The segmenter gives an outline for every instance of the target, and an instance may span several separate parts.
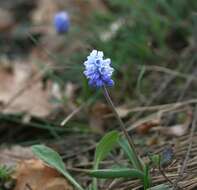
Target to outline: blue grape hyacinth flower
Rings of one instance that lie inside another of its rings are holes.
[[[68,13],[64,11],[63,11],[56,13],[56,15],[54,17],[54,25],[57,33],[61,34],[64,33],[68,32],[70,25],[70,19]]]
[[[88,59],[84,62],[85,68],[84,74],[89,81],[89,85],[95,87],[112,86],[114,85],[114,81],[111,78],[112,74],[114,70],[111,66],[111,61],[108,57],[108,59],[103,59],[104,54],[103,53],[102,51],[93,50],[87,58]]]

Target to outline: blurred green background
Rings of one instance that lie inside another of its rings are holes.
[[[1,66],[9,65],[12,69],[16,62],[28,64],[43,72],[42,82],[45,89],[49,81],[56,84],[53,90],[58,86],[58,92],[54,97],[50,99],[50,103],[54,105],[58,105],[47,118],[43,119],[36,115],[36,119],[21,124],[24,114],[18,113],[13,116],[1,114],[1,124],[7,126],[7,122],[15,122],[22,126],[27,125],[38,128],[43,128],[49,130],[53,137],[57,137],[62,134],[62,131],[85,131],[89,130],[89,126],[88,122],[94,113],[96,108],[97,102],[101,102],[105,103],[100,91],[89,87],[83,73],[83,63],[92,49],[100,50],[104,52],[106,58],[111,58],[113,67],[115,68],[114,76],[115,86],[109,90],[114,101],[117,106],[125,106],[129,109],[135,107],[163,104],[192,99],[196,97],[197,85],[196,86],[197,65],[196,54],[197,46],[196,42],[197,18],[197,0],[94,0],[68,0],[64,1],[58,0],[37,0],[32,2],[24,0],[13,1],[9,0],[5,2],[0,2],[1,21],[0,26],[0,43]],[[56,12],[63,10],[67,11],[71,19],[71,26],[68,33],[60,35],[54,32],[53,23],[53,18]],[[84,104],[86,105],[85,111],[81,112],[68,123],[69,127],[59,128],[59,124],[65,117]],[[142,115],[136,114],[131,114],[128,119],[132,118],[131,123],[137,120]],[[10,140],[12,141],[18,132],[16,131],[11,135]],[[29,138],[23,137],[18,140],[23,141]],[[45,133],[40,133],[41,137],[45,136]],[[25,128],[19,129],[20,132]]]

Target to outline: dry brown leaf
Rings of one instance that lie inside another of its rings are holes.
[[[30,159],[32,160],[27,160],[20,163],[17,168],[15,173],[12,177],[16,179],[16,185],[14,189],[15,190],[30,190],[28,189],[37,190],[73,190],[73,187],[68,183],[66,179],[59,174],[56,170],[47,166],[40,160],[34,159]]]
[[[179,137],[184,135],[188,132],[190,124],[191,124],[192,120],[192,114],[189,113],[186,120],[183,124],[179,124],[172,126],[165,127],[161,127],[153,128],[152,130],[161,132],[162,134],[170,136],[175,136]]]
[[[146,123],[144,123],[139,126],[136,128],[136,132],[140,134],[147,134],[150,130],[151,128],[159,126],[160,123],[148,122]]]
[[[57,0],[39,0],[38,3],[37,8],[33,11],[32,16],[32,21],[35,26],[43,26],[41,31],[45,33],[49,33],[53,32],[53,27],[52,25],[54,14],[58,11]],[[43,27],[45,28],[43,31]]]
[[[29,147],[13,146],[9,148],[3,148],[3,146],[0,150],[0,164],[2,165],[6,165],[8,167],[15,167],[18,162],[23,160],[30,159],[34,157],[32,152],[30,148]]]
[[[35,76],[35,72],[32,68],[30,63],[26,64],[27,63],[13,63],[13,67],[12,71],[8,71],[7,69],[1,68],[0,69],[0,79],[1,83],[0,88],[0,99],[1,105],[5,105],[22,89],[27,85],[31,85],[29,88],[25,89],[23,93],[19,96],[8,106],[3,109],[4,114],[5,113],[17,113],[24,112],[29,114],[33,116],[41,117],[45,117],[46,116],[50,113],[53,108],[49,101],[50,97],[50,90],[49,88],[45,89],[43,89],[43,85],[41,80],[41,76],[36,82],[34,81],[32,76]],[[27,60],[28,63],[31,60]]]
[[[128,107],[122,106],[118,106],[120,107],[116,107],[116,111],[117,111],[119,116],[122,118],[126,117],[126,115],[127,117],[130,112],[130,109],[126,108]]]
[[[13,16],[10,11],[6,10],[7,9],[0,8],[0,31],[2,32],[9,31],[9,29],[10,29],[14,26],[15,22],[13,18]]]
[[[37,4],[37,8],[33,10],[31,16],[34,27],[32,28],[33,30],[45,35],[50,34],[48,35],[53,34],[53,35],[56,33],[54,28],[53,25],[53,20],[54,16],[58,11],[62,10],[66,10],[65,7],[66,4],[71,5],[66,2],[69,0],[39,0]]]
[[[151,114],[147,116],[145,116],[145,117],[138,120],[130,125],[127,129],[128,130],[134,130],[138,127],[146,123],[151,123],[160,124],[161,122],[161,118],[162,114],[158,112],[158,113]]]
[[[42,59],[43,60],[47,60],[47,61],[51,60],[51,56],[49,60],[48,58],[49,54],[48,52],[53,52],[52,54],[58,51],[59,52],[63,49],[65,48],[65,42],[64,37],[66,36],[62,36],[57,34],[53,25],[54,16],[57,12],[61,10],[61,11],[65,10],[65,5],[67,0],[61,1],[63,0],[39,0],[37,6],[37,8],[32,12],[32,16],[31,16],[33,24],[32,31],[43,35],[41,37],[39,40],[39,46],[35,47],[33,50],[33,54]]]
[[[158,131],[165,135],[172,136],[177,136],[177,137],[185,135],[188,131],[189,127],[189,125],[181,124],[177,124],[179,125],[175,125],[170,127],[158,127],[153,129],[154,131]]]

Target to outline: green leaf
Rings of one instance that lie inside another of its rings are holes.
[[[100,170],[94,170],[90,172],[90,175],[97,178],[124,178],[139,179],[143,180],[144,178],[144,176],[143,172],[140,171],[136,169],[102,169]]]
[[[162,185],[159,185],[152,187],[146,190],[170,190],[174,189],[172,188],[168,185],[164,184],[160,184]]]
[[[114,147],[117,143],[119,139],[119,133],[116,131],[112,131],[108,133],[101,139],[96,148],[95,155],[94,166],[94,170],[97,170],[99,166],[99,164],[108,154]],[[97,179],[93,179],[93,190],[97,190]]]
[[[151,179],[149,170],[149,166],[147,165],[145,165],[144,168],[144,176],[143,185],[145,190],[149,188],[150,187]]]
[[[108,133],[101,139],[101,140],[97,146],[96,148],[95,157],[94,169],[97,169],[99,164],[107,155],[114,147],[117,143],[119,139],[119,133],[116,131],[112,131]]]
[[[150,155],[149,158],[153,165],[157,167],[159,167],[161,162],[161,156],[158,154],[153,154],[155,155]]]
[[[121,138],[119,141],[119,144],[124,151],[125,153],[128,157],[134,168],[137,169],[141,170],[141,167],[139,163],[137,158],[136,157],[135,153],[134,152],[130,147],[127,140],[125,138]]]
[[[139,76],[138,75],[137,83],[137,87],[136,87],[139,92],[141,87],[141,82],[143,78],[146,71],[146,66],[144,65],[142,65]]]
[[[128,142],[125,138],[121,138],[119,141],[120,146],[121,146],[125,153],[128,157],[130,161],[135,169],[142,172],[144,176],[144,177],[145,178],[141,179],[143,183],[144,189],[148,189],[146,188],[150,187],[151,180],[149,172],[149,167],[143,163],[142,161],[137,159],[135,152],[131,148],[128,143]],[[142,164],[143,169],[141,169],[141,164]],[[138,162],[142,162],[141,163],[140,163]]]
[[[50,148],[45,146],[46,145],[36,145],[32,146],[32,152],[40,159],[46,163],[50,166],[54,168],[66,177],[77,189],[82,190],[84,189],[75,181],[75,180],[66,170],[64,164],[64,163],[59,154]]]
[[[0,181],[4,181],[10,178],[12,172],[13,172],[12,168],[8,167],[4,165],[0,165]]]

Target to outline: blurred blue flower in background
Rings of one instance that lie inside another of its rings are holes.
[[[58,12],[54,17],[54,25],[57,33],[59,33],[59,34],[68,32],[70,25],[70,19],[68,13],[64,11],[60,11],[62,12]]]
[[[111,60],[109,59],[103,59],[104,54],[103,53],[102,51],[93,50],[87,58],[88,59],[84,62],[85,68],[85,69],[84,73],[87,78],[88,80],[89,78],[89,85],[95,87],[112,86],[114,85],[114,81],[111,78],[112,74],[114,70],[110,65],[111,65]]]

